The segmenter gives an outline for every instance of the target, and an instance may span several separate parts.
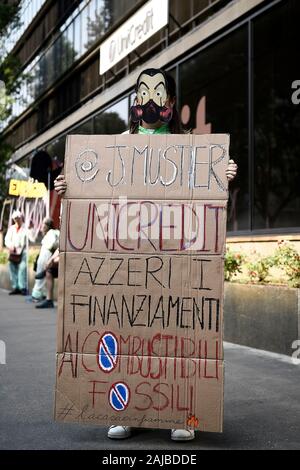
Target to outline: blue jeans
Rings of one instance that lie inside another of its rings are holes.
[[[27,277],[26,256],[26,252],[23,252],[22,255],[21,262],[18,264],[9,261],[9,267],[10,277],[12,288],[13,289],[18,289],[22,290],[27,288]]]

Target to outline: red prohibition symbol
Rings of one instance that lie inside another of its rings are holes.
[[[110,405],[114,410],[119,412],[122,411],[126,410],[129,404],[130,398],[130,390],[128,386],[123,382],[119,382],[112,385],[109,392],[109,401]]]
[[[100,368],[103,372],[108,373],[112,372],[116,368],[118,361],[118,342],[114,334],[110,332],[105,332],[101,337],[98,344],[98,364]]]

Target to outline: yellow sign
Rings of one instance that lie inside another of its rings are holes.
[[[19,196],[31,198],[40,198],[45,196],[47,192],[47,189],[44,183],[37,182],[33,182],[22,180],[11,179],[9,187],[9,195]]]

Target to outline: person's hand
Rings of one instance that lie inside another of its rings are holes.
[[[234,161],[235,160],[230,159],[228,165],[228,166],[226,170],[226,175],[229,182],[233,180],[236,177],[237,173],[238,166],[237,165]]]
[[[60,255],[56,256],[53,260],[53,265],[59,264],[59,256]]]
[[[67,184],[64,175],[59,175],[54,181],[54,188],[57,193],[62,196],[64,195],[67,189]]]
[[[50,258],[45,265],[45,270],[46,270],[52,267],[53,263],[53,262],[52,258]]]

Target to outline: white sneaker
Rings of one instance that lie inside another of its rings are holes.
[[[131,433],[131,427],[127,426],[121,426],[114,425],[110,426],[108,431],[107,436],[108,437],[112,439],[124,439],[130,437]]]
[[[195,434],[194,430],[180,429],[172,429],[171,432],[171,440],[178,441],[187,441],[192,440],[195,438]]]

